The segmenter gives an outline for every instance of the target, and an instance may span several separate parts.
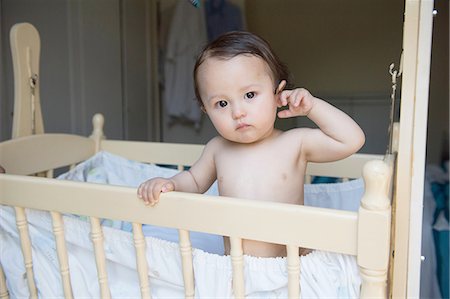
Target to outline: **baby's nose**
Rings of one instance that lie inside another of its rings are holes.
[[[234,108],[233,106],[232,115],[233,119],[239,119],[247,115],[246,114],[246,113],[242,106],[238,105],[237,104]]]

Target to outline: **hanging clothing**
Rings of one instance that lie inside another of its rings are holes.
[[[208,37],[209,42],[213,40],[222,34],[229,31],[244,30],[243,25],[242,17],[240,9],[235,5],[225,0],[209,0],[205,2],[205,8]]]
[[[201,115],[201,111],[195,97],[193,75],[193,70],[197,56],[202,48],[207,42],[207,37],[204,10],[203,6],[196,8],[187,1],[178,1],[175,8],[168,35],[167,48],[164,69],[165,86],[164,91],[164,100],[166,112],[169,117],[169,124],[176,121],[193,123],[197,129],[200,128]]]

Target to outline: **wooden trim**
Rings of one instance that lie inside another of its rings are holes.
[[[404,35],[403,44],[403,73],[401,97],[398,153],[396,178],[394,194],[394,204],[395,212],[393,220],[394,232],[392,239],[394,251],[394,257],[392,266],[391,296],[395,298],[418,297],[420,285],[418,279],[420,270],[417,266],[420,259],[417,255],[421,246],[421,216],[424,176],[426,124],[430,62],[432,15],[433,1],[406,0],[405,5]],[[414,268],[408,268],[414,264]]]

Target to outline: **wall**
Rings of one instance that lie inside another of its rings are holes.
[[[328,101],[350,114],[362,127],[366,134],[366,143],[361,152],[385,153],[388,137],[388,129],[390,106],[391,78],[388,72],[389,65],[393,62],[398,63],[401,51],[403,18],[403,1],[362,1],[348,0],[344,2],[320,0],[316,1],[303,1],[287,0],[280,2],[265,0],[247,0],[247,20],[249,29],[259,34],[269,41],[282,60],[289,66],[294,78],[294,86],[307,88],[311,93]],[[289,127],[306,125],[311,126],[310,122],[302,118],[280,122],[281,127]]]
[[[16,22],[31,22],[40,33],[41,43],[40,78],[42,112],[45,117],[44,124],[47,132],[66,132],[89,135],[91,131],[91,117],[98,112],[104,113],[106,119],[105,132],[108,138],[129,138],[137,140],[146,140],[154,138],[152,118],[153,110],[151,74],[151,47],[149,43],[150,27],[149,0],[97,0],[93,1],[73,0],[1,0],[1,74],[1,101],[0,110],[1,120],[0,141],[10,137],[13,108],[13,74],[9,40],[9,30]]]
[[[449,62],[449,0],[435,0],[435,7],[437,14],[434,18],[432,48],[431,66],[430,89],[428,123],[427,146],[427,163],[439,164],[444,160],[448,160],[449,144],[449,71],[450,67]]]

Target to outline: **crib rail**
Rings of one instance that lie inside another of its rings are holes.
[[[0,145],[0,164],[11,174],[24,175],[28,175],[46,171],[73,164],[86,160],[94,154],[94,141],[88,138],[74,135],[64,134],[42,134],[38,135],[32,135],[2,142]]]
[[[193,164],[200,156],[204,147],[203,145],[193,144],[169,143],[147,142],[131,141],[109,140],[102,140],[100,147],[102,150],[134,160],[149,163],[155,163],[171,165],[180,165],[189,166]]]
[[[27,136],[0,143],[0,164],[7,169],[8,173],[13,174],[27,175],[78,163],[92,156],[96,150],[96,140],[89,138],[66,134],[38,134],[40,135]],[[198,159],[204,147],[203,145],[171,143],[161,143],[130,141],[108,140],[101,140],[98,148],[136,161],[181,166],[190,166]],[[366,162],[375,159],[383,160],[383,155],[355,154],[347,158],[339,161],[327,163],[309,163],[306,172],[307,178],[305,182],[309,182],[310,176],[327,176],[352,179],[361,177],[361,169]]]
[[[172,143],[142,142],[136,142],[113,140],[101,140],[100,149],[137,161],[149,163],[156,163],[172,165],[178,165],[191,166],[200,156],[204,147],[203,145]],[[383,160],[384,155],[362,154],[355,154],[347,158],[336,162],[322,163],[308,163],[306,174],[308,176],[324,176],[353,179],[362,177],[361,170],[368,161],[376,159]]]
[[[57,181],[45,178],[27,177],[3,174],[0,179],[1,195],[1,204],[51,211],[156,225],[229,236],[239,236],[243,238],[281,244],[287,243],[298,246],[336,252],[353,255],[357,254],[356,237],[357,213],[273,202],[265,202],[243,199],[227,198],[178,192],[171,192],[162,195],[159,204],[153,208],[146,207],[136,196],[136,190],[133,188],[67,181]],[[39,194],[41,199],[37,201],[30,201],[34,194]],[[247,223],[244,219],[254,219],[255,214],[260,220]],[[317,235],[327,236],[327,238],[317,238]],[[108,206],[114,206],[114,209],[104,209]],[[275,219],[270,222],[265,219]],[[246,230],[241,230],[245,224]],[[206,228],[204,223],[209,223]],[[311,231],[311,226],[316,228]],[[189,215],[184,211],[190,211]]]
[[[316,176],[325,176],[339,178],[344,178],[351,179],[360,178],[362,175],[361,171],[366,163],[370,161],[375,159],[379,160],[383,160],[384,156],[383,155],[363,154],[355,154],[345,159],[333,162],[323,163],[308,163],[306,173],[307,175]]]

